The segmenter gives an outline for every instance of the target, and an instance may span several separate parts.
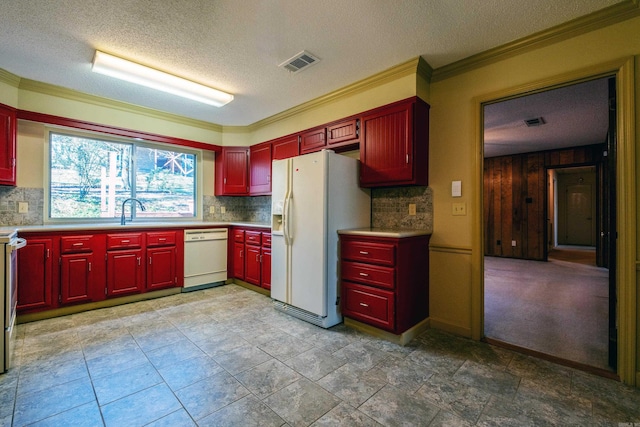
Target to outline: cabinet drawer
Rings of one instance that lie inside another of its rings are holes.
[[[245,238],[245,230],[238,229],[234,229],[233,232],[233,238],[235,242],[244,242]]]
[[[163,231],[161,232],[147,232],[147,246],[168,246],[176,244],[176,231]]]
[[[124,233],[120,234],[107,234],[107,250],[113,249],[138,248],[142,246],[142,233]]]
[[[61,237],[61,253],[86,252],[92,251],[92,245],[93,235],[83,235],[81,236],[75,236]]]
[[[271,247],[271,233],[264,233],[263,231],[262,236],[262,246],[267,247]]]
[[[344,281],[343,284],[343,314],[347,316],[371,325],[392,331],[395,325],[394,316],[394,293],[389,291],[374,288]]]
[[[245,241],[247,244],[254,245],[261,245],[261,232],[257,231],[251,231],[247,230],[246,232],[245,230]]]
[[[394,289],[395,285],[395,272],[394,268],[385,267],[374,265],[355,262],[344,261],[341,265],[342,270],[341,274],[343,279],[385,288],[390,289]]]
[[[395,264],[395,247],[393,244],[377,243],[361,241],[347,241],[342,247],[342,258],[345,259],[392,266]]]

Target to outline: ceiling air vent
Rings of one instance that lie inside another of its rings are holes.
[[[528,119],[524,120],[524,124],[525,123],[527,127],[532,127],[544,125],[546,123],[544,119],[541,117],[536,117],[538,118]]]
[[[283,67],[287,70],[292,73],[296,73],[311,66],[320,61],[319,58],[306,51],[302,51],[280,64],[279,67]]]

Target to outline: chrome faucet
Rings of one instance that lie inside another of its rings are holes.
[[[140,206],[141,210],[144,211],[146,210],[145,206],[143,205],[141,201],[135,198],[127,198],[127,199],[123,201],[122,205],[121,218],[121,225],[125,225],[126,221],[125,214],[125,205],[128,201],[137,202]],[[133,219],[133,206],[132,206],[130,211],[130,215],[131,215],[129,220],[132,221]]]

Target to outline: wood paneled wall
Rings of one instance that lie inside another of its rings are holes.
[[[545,194],[545,180],[544,153],[533,153],[485,159],[484,170],[484,187],[485,255],[540,260],[544,259]]]
[[[546,168],[563,167],[596,164],[600,160],[604,144],[593,145],[566,149],[489,158],[484,158],[484,209],[485,255],[537,260],[546,260],[545,240],[546,214]]]

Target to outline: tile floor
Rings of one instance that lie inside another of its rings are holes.
[[[15,368],[0,377],[0,424],[18,426],[285,426],[381,426],[459,426],[618,425],[640,421],[640,391],[609,380],[430,329],[404,348],[350,330],[341,325],[327,331],[273,310],[269,298],[234,285],[226,286],[20,325]]]

